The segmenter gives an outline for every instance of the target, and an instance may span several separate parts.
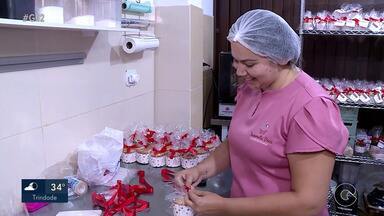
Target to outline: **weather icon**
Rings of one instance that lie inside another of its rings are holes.
[[[26,191],[35,191],[38,187],[37,183],[33,182],[31,182],[28,186],[23,189]]]

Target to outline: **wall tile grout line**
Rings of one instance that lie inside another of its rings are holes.
[[[47,124],[43,125],[40,127],[36,127],[17,133],[16,133],[3,137],[0,138],[0,141],[16,136],[24,134],[37,129],[42,129],[43,137],[43,143],[44,141],[44,128],[51,125],[64,121],[72,119],[80,116],[85,114],[100,110],[107,108],[111,106],[119,104],[125,102],[127,102],[136,98],[143,96],[147,94],[153,93],[156,91],[150,91],[143,93],[127,99],[116,102],[111,104],[94,109],[87,112],[84,112],[67,118],[61,119],[57,121]]]
[[[130,98],[118,101],[110,104],[93,109],[86,112],[81,113],[65,118],[61,119],[51,123],[43,124],[42,127],[46,127],[57,123],[63,121],[69,120],[85,114],[87,114],[96,111],[104,109],[112,106],[115,105],[125,102],[127,102],[133,99],[143,96],[147,94],[153,93],[156,91],[148,91]]]

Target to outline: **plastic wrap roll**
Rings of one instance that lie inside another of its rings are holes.
[[[159,45],[159,40],[156,38],[138,38],[130,37],[126,37],[124,38],[123,39],[122,46],[123,50],[127,53],[137,53],[142,51],[146,49],[153,49],[158,47]]]

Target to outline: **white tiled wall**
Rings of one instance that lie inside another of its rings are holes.
[[[35,128],[41,127],[41,118],[39,97],[40,99],[38,72],[36,71],[30,71],[27,73],[0,73],[0,125],[0,140],[12,136],[22,133]]]
[[[148,125],[177,123],[197,127],[202,126],[202,52],[203,48],[202,35],[202,9],[191,5],[164,7],[158,12],[156,8],[157,29],[156,33],[160,40],[160,48],[155,51],[146,51],[142,54],[127,55],[120,49],[121,32],[57,31],[13,29],[0,28],[0,57],[54,53],[83,52],[87,54],[84,64],[4,73],[0,73],[0,170],[2,177],[0,188],[0,198],[12,194],[19,194],[20,178],[33,178],[39,176],[42,170],[55,163],[62,160],[87,138],[99,132],[106,126],[122,129],[139,121]],[[123,79],[125,69],[136,69],[142,79],[137,86],[128,89],[124,84]]]
[[[158,22],[156,26],[156,33],[160,38],[161,45],[168,49],[159,49],[156,54],[155,63],[156,69],[155,78],[155,89],[156,93],[155,106],[155,123],[165,124],[169,122],[178,123],[197,128],[202,127],[202,120],[203,116],[202,111],[203,96],[202,92],[203,58],[203,17],[201,8],[191,5],[180,5],[176,6],[160,6],[156,8],[157,14],[156,14]]]
[[[31,70],[0,73],[0,170],[2,177],[0,188],[0,197],[6,196],[9,190],[19,195],[21,178],[36,178],[47,167],[62,160],[80,144],[92,135],[98,133],[106,126],[123,129],[135,122],[140,121],[152,126],[154,122],[154,51],[146,51],[142,54],[128,55],[122,52],[119,45],[122,32],[107,32],[55,31],[11,29],[0,28],[0,56],[16,56],[29,54],[64,53],[72,51],[88,53],[84,64]],[[125,69],[136,69],[142,79],[137,86],[130,88],[126,87],[124,83]],[[28,42],[26,42],[25,35],[30,35]]]

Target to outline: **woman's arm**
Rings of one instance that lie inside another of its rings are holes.
[[[292,181],[292,191],[267,195],[251,198],[223,198],[208,192],[192,191],[189,194],[190,200],[186,200],[187,204],[192,206],[198,215],[234,215],[239,216],[243,215],[262,216],[268,215],[269,216],[310,216],[319,214],[326,204],[326,200],[329,184],[333,169],[335,156],[331,153],[327,151],[314,153],[292,154],[288,154]]]
[[[212,177],[228,168],[230,165],[229,147],[227,139],[219,145],[212,154],[198,165],[196,167],[200,172],[204,174],[206,179],[207,178]]]
[[[195,167],[178,172],[175,176],[175,180],[177,184],[181,187],[185,185],[187,186],[196,185],[203,179],[213,176],[229,167],[230,163],[229,154],[229,148],[228,141],[223,141],[221,145],[217,148],[215,150],[209,157],[200,163]]]

